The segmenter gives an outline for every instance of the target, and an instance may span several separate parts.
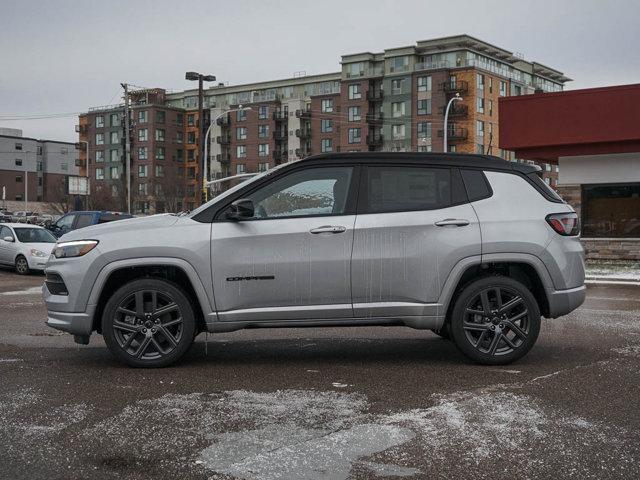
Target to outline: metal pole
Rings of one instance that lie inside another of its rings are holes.
[[[448,153],[448,117],[450,108],[453,102],[457,100],[462,100],[462,97],[459,96],[459,93],[456,93],[456,96],[450,99],[448,103],[445,111],[444,122],[444,144],[443,149],[444,153]]]
[[[25,151],[24,154],[24,160],[25,180],[25,197],[24,201],[25,213],[25,220],[26,218],[26,214],[28,210],[27,206],[28,190],[28,179],[27,158],[27,151]]]
[[[201,170],[203,177],[203,182],[206,182],[206,177],[204,176],[206,160],[204,150],[205,152],[205,143],[203,140],[204,125],[205,125],[204,119],[203,96],[203,75],[199,73],[198,78],[198,147],[198,153],[201,159],[200,162]],[[202,198],[199,200],[202,201]],[[206,202],[206,195],[205,200]]]
[[[124,88],[125,111],[125,166],[127,181],[126,183],[127,187],[127,209],[128,213],[131,213],[131,176],[130,171],[131,165],[130,148],[129,115],[128,86],[125,82],[120,85]]]

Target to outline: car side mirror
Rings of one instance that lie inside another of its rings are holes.
[[[226,214],[227,219],[239,221],[249,219],[254,217],[254,206],[252,200],[248,199],[239,199],[234,202],[230,205],[229,209]]]
[[[14,238],[10,236],[6,236],[2,238],[4,239],[3,240],[7,242],[14,242]]]

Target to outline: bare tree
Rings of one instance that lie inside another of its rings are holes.
[[[61,177],[50,187],[49,192],[50,203],[52,210],[59,214],[63,214],[73,210],[75,203],[75,197],[68,194],[66,182],[64,177]]]

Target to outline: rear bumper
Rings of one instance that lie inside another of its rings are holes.
[[[578,308],[584,302],[586,295],[586,285],[575,288],[566,290],[557,290],[552,292],[548,295],[549,305],[549,318],[556,318],[565,315]]]

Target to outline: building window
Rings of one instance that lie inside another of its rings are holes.
[[[321,101],[321,111],[324,113],[329,113],[333,112],[333,99],[324,99],[322,100]]]
[[[183,132],[179,131],[177,131],[176,134],[176,143],[182,144],[183,142],[184,136]]]
[[[351,122],[357,121],[361,121],[361,107],[359,106],[353,106],[348,108],[348,120]]]
[[[321,152],[324,153],[332,152],[332,140],[330,139],[322,139],[321,142]]]
[[[111,127],[115,127],[120,126],[120,118],[119,114],[115,113],[111,114],[110,115],[110,123]]]
[[[483,144],[477,144],[476,147],[476,153],[479,154],[483,154],[484,152],[484,148]]]
[[[395,140],[401,140],[405,139],[406,133],[406,129],[404,124],[395,124],[397,125],[392,125],[392,139]]]
[[[138,193],[141,195],[146,195],[148,194],[148,190],[147,185],[146,183],[139,183],[138,186]]]
[[[189,150],[187,150],[187,161],[190,162],[195,161],[195,150],[191,149]]]
[[[116,149],[111,149],[110,152],[110,160],[111,162],[115,162],[119,161],[119,151]],[[96,157],[96,161],[98,161],[97,159]]]
[[[490,95],[492,92],[493,94],[493,82],[492,77],[488,77],[488,87]]]
[[[188,178],[191,179],[195,179],[195,167],[189,167],[188,170]],[[193,185],[189,186],[189,195],[193,195]]]
[[[188,136],[187,141],[188,144],[195,144],[196,142],[196,136],[195,132],[188,132]]]
[[[493,102],[492,100],[488,100],[488,112],[489,116],[492,116],[493,110]]]
[[[141,178],[146,178],[147,176],[147,165],[138,165],[138,177]]]
[[[406,102],[393,102],[392,105],[392,116],[395,117],[401,117],[405,115],[406,109],[406,105],[405,107]]]
[[[148,158],[148,156],[147,147],[138,147],[138,159],[141,160],[147,160]]]
[[[184,114],[182,113],[176,113],[176,124],[179,124],[177,125],[182,126],[184,122]]]
[[[263,162],[258,164],[258,171],[261,172],[267,171],[269,168],[269,163],[267,162]]]
[[[42,155],[42,146],[38,145],[36,148],[36,154],[38,155]]]
[[[479,120],[477,120],[476,123],[476,135],[479,137],[483,137],[484,135],[484,122]]]
[[[95,155],[95,162],[97,163],[104,162],[104,151],[102,150],[96,150]],[[116,151],[117,153],[117,150]]]
[[[22,166],[23,162],[22,159],[15,159],[15,166]]]
[[[330,119],[322,119],[321,122],[321,132],[324,133],[328,133],[332,132],[332,120]]]
[[[142,110],[138,112],[138,123],[147,123],[147,112],[146,110]]]
[[[403,72],[408,70],[409,66],[409,56],[400,56],[391,59],[390,64],[390,73],[399,72]]]
[[[246,157],[246,146],[244,145],[238,145],[236,148],[236,154],[238,158],[241,158]]]
[[[358,82],[358,84],[352,84],[348,86],[348,96],[349,100],[362,99],[361,86]]]
[[[417,151],[420,152],[431,152],[432,150],[432,146],[430,145],[420,145],[417,147]]]
[[[244,164],[237,164],[236,167],[236,174],[241,174],[246,173],[246,165]]]
[[[431,138],[432,136],[432,129],[431,122],[418,122],[417,127],[417,137],[420,138]]]
[[[484,113],[484,98],[478,97],[477,100],[477,112],[480,113]]]
[[[420,92],[430,92],[432,89],[432,81],[431,76],[422,76],[417,78],[417,90]]]
[[[100,128],[104,127],[104,116],[100,115],[99,115],[95,117],[95,126],[96,128]]]
[[[361,128],[351,128],[349,129],[348,130],[348,142],[351,144],[357,143],[361,143]]]
[[[146,128],[138,130],[138,140],[141,141],[147,141],[148,139],[148,132]]]
[[[195,126],[195,115],[193,114],[188,114],[187,117],[187,125],[191,127],[194,126]]]
[[[157,178],[161,178],[164,177],[164,165],[156,165],[155,168],[155,175]]]
[[[113,166],[115,167],[110,167],[110,178],[116,180],[114,179],[119,179],[119,170],[117,166]]]
[[[157,111],[156,114],[156,122],[159,123],[165,123],[166,115],[165,111]]]
[[[16,183],[22,183],[23,181],[23,177],[21,176],[16,176],[15,179]]]
[[[477,89],[480,90],[484,91],[484,75],[482,74],[476,74],[477,84]]]
[[[417,103],[417,114],[420,115],[429,115],[432,113],[431,110],[431,99],[424,99],[422,100],[418,100]]]
[[[95,141],[96,145],[104,145],[104,134],[102,133],[97,133],[95,137]]]
[[[237,140],[245,140],[247,137],[247,128],[245,127],[237,127],[236,130],[236,136]]]
[[[502,97],[507,95],[507,85],[506,81],[500,81],[499,88],[499,96],[501,96]]]
[[[165,139],[165,130],[163,129],[156,129],[155,132],[155,140],[158,141],[164,141]]]
[[[158,160],[164,160],[165,158],[165,147],[159,146],[156,149],[156,154],[155,158]]]
[[[22,150],[22,143],[16,142],[15,145],[15,150]]]
[[[260,106],[258,110],[258,118],[261,119],[267,119],[268,117],[268,106]]]
[[[184,151],[181,149],[177,149],[176,152],[175,158],[177,162],[183,162],[184,158]]]
[[[269,154],[269,144],[259,144],[258,147],[258,156],[263,157],[268,156]]]
[[[95,176],[96,180],[104,180],[104,169],[102,168],[97,168],[95,171]]]
[[[261,138],[267,138],[269,134],[269,126],[267,125],[259,125],[258,128],[258,137]]]
[[[514,88],[514,96],[520,96],[522,93],[521,86],[515,85]]]
[[[391,88],[392,92],[391,92],[393,95],[402,94],[403,92],[404,78],[399,78],[401,79],[393,79],[391,83]]]
[[[110,143],[113,144],[117,144],[119,143],[118,132],[111,132],[110,135]]]
[[[236,121],[241,122],[241,121],[245,121],[247,117],[247,111],[245,110],[238,110],[236,113]]]

